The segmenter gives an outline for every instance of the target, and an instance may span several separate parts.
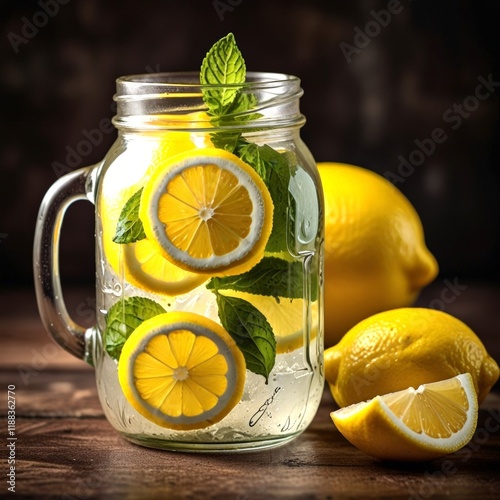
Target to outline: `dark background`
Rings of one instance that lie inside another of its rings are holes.
[[[84,138],[84,130],[96,129],[104,118],[111,118],[115,78],[122,75],[158,71],[197,70],[207,50],[217,39],[233,31],[250,70],[284,72],[300,76],[305,93],[300,105],[308,120],[302,135],[317,161],[339,161],[363,166],[382,174],[397,173],[401,154],[406,160],[417,147],[415,141],[430,138],[434,129],[443,128],[447,138],[397,185],[415,206],[423,221],[428,245],[440,264],[441,279],[499,283],[500,218],[499,187],[500,133],[499,88],[458,123],[453,106],[473,95],[481,77],[500,82],[500,29],[500,1],[447,1],[401,0],[398,14],[347,61],[340,44],[354,45],[355,29],[363,31],[375,12],[387,8],[389,1],[333,1],[243,0],[129,1],[67,0],[47,22],[26,35],[26,21],[45,23],[40,1],[2,1],[0,5],[0,135],[0,288],[32,286],[31,255],[34,226],[42,196],[61,173],[53,163],[64,164],[68,147],[75,148]],[[62,273],[66,283],[91,283],[94,278],[92,205],[80,202],[70,209],[63,230]],[[100,161],[114,140],[115,132],[107,134],[74,168]]]

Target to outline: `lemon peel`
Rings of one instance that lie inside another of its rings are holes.
[[[335,401],[342,407],[373,398],[378,395],[445,379],[464,373],[470,373],[481,403],[499,377],[499,367],[486,350],[480,339],[465,323],[443,311],[423,308],[399,308],[374,315],[360,322],[347,333],[338,344],[324,351],[325,375]]]
[[[477,425],[478,403],[472,377],[467,372],[453,378],[420,386],[416,389],[411,387],[401,391],[376,397],[368,401],[355,404],[333,412],[330,415],[338,430],[353,444],[367,454],[383,460],[424,461],[434,459],[456,451],[466,445],[473,436]]]
[[[389,181],[376,173],[360,167],[337,163],[317,163],[323,187],[325,200],[325,346],[333,346],[351,328],[360,321],[378,312],[412,305],[423,287],[428,284],[438,275],[438,263],[425,244],[423,227],[418,214],[408,199]]]

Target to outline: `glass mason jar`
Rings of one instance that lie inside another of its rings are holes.
[[[149,447],[193,451],[236,451],[272,447],[289,441],[302,432],[314,418],[323,392],[323,197],[316,165],[298,132],[305,121],[299,110],[300,82],[295,76],[267,73],[249,73],[244,85],[201,86],[195,73],[166,73],[122,77],[117,80],[117,114],[113,121],[119,137],[101,163],[72,172],[59,179],[46,194],[41,206],[35,237],[34,268],[38,305],[45,327],[66,350],[94,365],[99,397],[107,419],[127,440]],[[58,266],[59,233],[65,209],[76,199],[87,199],[96,205],[96,326],[85,329],[72,320],[64,305]],[[206,103],[214,96],[226,100],[225,112],[217,114]]]

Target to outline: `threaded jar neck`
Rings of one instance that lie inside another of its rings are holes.
[[[230,130],[249,131],[301,127],[306,121],[299,108],[299,100],[303,93],[298,77],[283,74],[256,72],[247,73],[247,81],[242,84],[216,85],[200,85],[199,74],[194,72],[165,73],[134,75],[117,78],[117,89],[114,99],[117,103],[117,113],[113,120],[114,125],[119,129],[138,129],[211,130],[215,127],[219,130]],[[214,93],[220,96],[220,92],[232,94],[239,93],[247,104],[244,111],[237,109],[224,115],[224,120],[216,120],[207,114],[208,107],[204,100],[204,95]]]

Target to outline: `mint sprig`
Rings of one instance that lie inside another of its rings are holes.
[[[106,316],[106,328],[104,334],[104,343],[106,352],[115,360],[119,359],[123,346],[133,331],[142,323],[146,320],[158,315],[166,312],[164,308],[153,300],[142,297],[134,296],[117,302],[110,308]]]
[[[146,237],[142,223],[139,217],[139,210],[141,197],[143,189],[141,188],[140,190],[133,194],[125,204],[121,212],[118,220],[115,234],[113,238],[113,242],[123,244],[132,243],[143,239]]]
[[[276,353],[276,342],[272,328],[263,314],[252,305],[243,299],[225,296],[217,292],[216,296],[220,320],[223,326],[235,341],[244,356],[247,369],[265,378],[267,385],[270,374],[275,363]]]
[[[238,48],[233,33],[229,34],[214,44],[205,57],[202,63],[200,74],[200,82],[204,85],[217,85],[217,87],[203,89],[203,98],[209,109],[209,114],[217,117],[236,111],[230,109],[237,96],[240,88],[238,85],[244,83],[246,78],[246,68],[244,60],[240,51]],[[237,107],[241,107],[240,103]]]
[[[265,250],[271,252],[279,252],[287,250],[288,188],[292,172],[290,166],[285,157],[274,149],[267,145],[259,146],[253,143],[243,143],[241,141],[236,153],[241,159],[252,166],[261,177],[268,188],[274,205],[273,222],[273,228]]]
[[[237,126],[260,117],[262,115],[253,111],[257,103],[256,95],[243,90],[243,85],[246,81],[246,68],[244,59],[237,45],[233,33],[229,34],[214,44],[203,60],[200,72],[200,83],[209,87],[202,88],[203,99],[208,108],[207,114],[213,117],[211,121],[215,127]],[[241,135],[239,132],[232,130],[215,132],[210,134],[211,139],[214,146],[228,151],[233,152]]]
[[[265,257],[248,272],[235,276],[217,277],[212,278],[207,284],[207,289],[216,291],[223,290],[231,290],[245,292],[254,294],[274,297],[278,302],[280,298],[288,298],[292,299],[303,298],[303,271],[302,264],[296,261],[290,262],[280,258],[274,257]]]

